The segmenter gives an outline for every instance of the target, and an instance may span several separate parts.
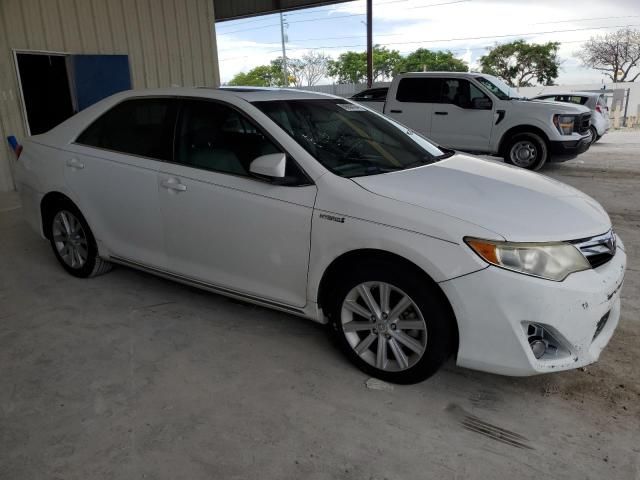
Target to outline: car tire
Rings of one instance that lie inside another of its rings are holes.
[[[99,257],[97,244],[89,226],[84,217],[74,204],[69,201],[59,201],[50,211],[47,219],[49,223],[49,240],[55,256],[65,270],[72,275],[81,278],[94,277],[108,272],[112,268],[112,264]]]
[[[417,269],[406,268],[390,261],[376,260],[362,263],[344,272],[333,289],[328,303],[329,329],[336,343],[353,364],[369,375],[391,383],[408,384],[419,382],[433,375],[451,354],[456,344],[457,332],[453,315],[446,300],[435,284]],[[369,308],[366,298],[369,294],[376,304],[380,314],[370,314],[377,307]]]
[[[504,152],[503,157],[506,163],[530,170],[537,171],[547,162],[549,155],[546,141],[536,133],[527,132],[516,134],[508,140],[504,148]]]
[[[600,138],[598,135],[597,129],[593,126],[591,126],[590,129],[592,137],[591,144],[589,145],[592,145],[597,142]]]

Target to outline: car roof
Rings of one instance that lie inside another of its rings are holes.
[[[332,95],[316,92],[294,89],[259,87],[228,87],[224,86],[219,88],[205,87],[176,87],[156,89],[129,90],[116,95],[126,98],[146,96],[167,96],[208,98],[221,99],[233,97],[239,98],[249,102],[283,100],[341,98]]]
[[[490,77],[489,75],[477,72],[461,72],[439,71],[431,71],[427,72],[405,72],[400,74],[399,76],[404,77],[439,77],[443,76],[452,77],[462,77],[466,78],[471,77]]]

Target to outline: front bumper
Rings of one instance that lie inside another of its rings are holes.
[[[592,142],[592,136],[590,131],[589,134],[577,140],[573,140],[550,141],[550,145],[551,161],[557,162],[569,160],[588,150]]]
[[[572,274],[561,283],[532,277],[491,266],[480,271],[439,284],[450,301],[457,319],[459,331],[459,348],[456,361],[459,366],[505,375],[524,376],[578,368],[595,362],[613,334],[620,318],[620,291],[626,266],[626,254],[619,245],[615,255],[609,262],[595,269]],[[542,325],[556,336],[565,350],[537,360],[529,345],[527,330],[530,323]],[[599,321],[608,313],[607,321],[595,337]]]

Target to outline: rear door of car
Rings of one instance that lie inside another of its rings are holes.
[[[287,177],[293,179],[289,185],[277,184],[249,173],[249,165],[257,156],[285,151],[236,107],[216,100],[200,99],[185,99],[182,103],[176,130],[174,162],[162,164],[157,178],[165,230],[166,246],[172,273],[237,294],[271,300],[280,305],[300,307],[305,305],[312,213],[316,195],[316,186],[308,179],[292,157],[287,157]]]
[[[461,78],[443,78],[441,80],[441,88],[438,105],[434,105],[432,114],[430,138],[441,145],[456,149],[475,151],[488,151],[491,134],[494,123],[493,101],[479,87],[467,79]]]
[[[141,97],[126,100],[113,107],[88,126],[68,148],[65,171],[65,178],[97,240],[113,256],[143,264],[160,268],[166,267],[162,221],[158,201],[157,173],[164,160],[169,160],[172,154],[172,142],[177,110],[177,100],[170,97],[157,98]]]
[[[390,89],[384,109],[384,114],[426,136],[430,136],[431,126],[431,114],[440,90],[440,79],[429,77],[408,76],[399,79],[397,88]]]

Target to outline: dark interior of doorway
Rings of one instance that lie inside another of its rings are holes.
[[[17,62],[30,132],[34,135],[46,132],[74,114],[73,106],[65,56],[57,55],[22,53],[17,53]]]

